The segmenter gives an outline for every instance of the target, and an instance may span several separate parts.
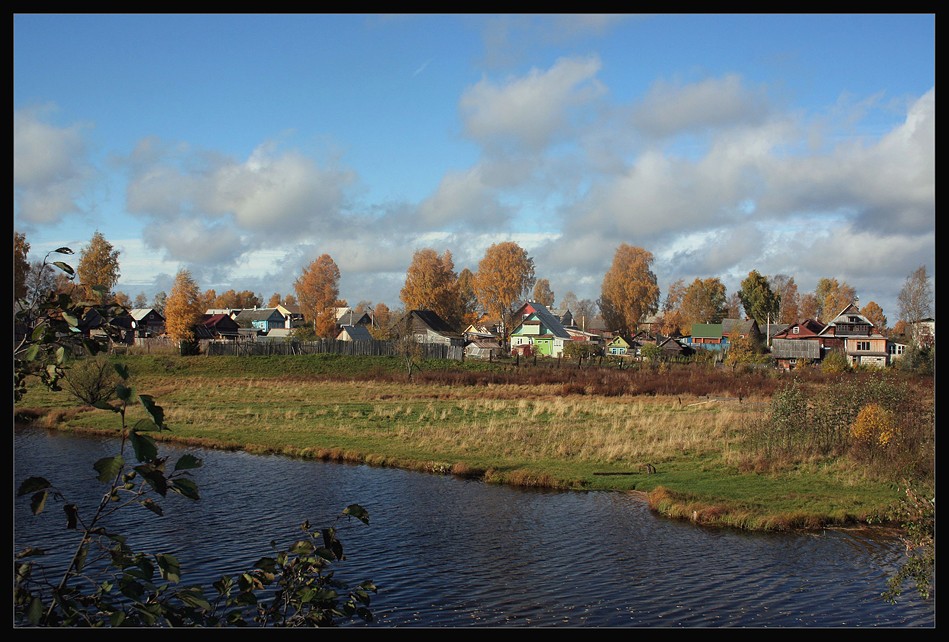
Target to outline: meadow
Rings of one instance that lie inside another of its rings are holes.
[[[850,441],[850,426],[842,425],[833,444],[818,451],[798,440],[776,449],[770,437],[784,429],[776,403],[793,380],[813,400],[825,390],[866,390],[880,373],[854,372],[831,376],[815,371],[791,374],[761,368],[721,369],[692,364],[618,368],[609,363],[543,362],[524,364],[432,361],[417,364],[411,377],[398,357],[296,356],[252,357],[112,356],[128,367],[136,394],[150,394],[163,409],[167,430],[153,436],[197,446],[410,469],[435,474],[450,474],[496,483],[586,491],[603,490],[642,493],[657,513],[705,524],[767,530],[847,526],[887,520],[900,497],[908,470],[926,485],[930,465],[916,453],[910,467],[885,465],[890,452],[862,452]],[[17,406],[17,420],[60,430],[118,434],[117,414],[95,409],[65,392],[54,393],[34,384]],[[915,420],[927,434],[930,408],[934,408],[932,378],[905,378],[884,385],[902,390],[923,413]],[[140,407],[129,407],[128,424],[145,416]],[[912,448],[925,453],[931,445],[917,435]]]

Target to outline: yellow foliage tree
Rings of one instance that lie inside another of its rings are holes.
[[[876,403],[869,403],[860,410],[851,428],[851,436],[859,444],[868,448],[873,453],[886,449],[896,437],[897,423],[892,412]]]
[[[415,251],[412,262],[407,271],[405,283],[400,293],[400,299],[407,310],[431,310],[453,327],[457,327],[461,321],[461,314],[457,278],[451,253],[447,250],[440,256],[431,247]]]
[[[549,280],[545,278],[537,279],[533,292],[533,300],[549,308],[553,306],[555,299],[554,293],[551,288]]]
[[[120,276],[118,259],[120,252],[111,245],[100,232],[96,231],[89,243],[81,252],[76,272],[80,283],[84,289],[84,294],[88,299],[104,303],[108,298]],[[102,288],[102,293],[97,292],[95,288]]]
[[[194,341],[194,328],[203,315],[202,300],[200,291],[190,272],[185,269],[180,269],[176,275],[172,290],[166,300],[164,310],[166,334],[180,344]]]
[[[319,336],[335,336],[335,314],[333,309],[338,300],[339,288],[340,270],[329,254],[323,254],[306,267],[300,277],[295,281],[294,285],[302,315],[313,322],[315,333]]]
[[[600,305],[601,314],[611,329],[635,333],[640,322],[646,315],[657,313],[660,297],[660,290],[657,283],[657,279],[650,267],[654,259],[653,255],[645,249],[623,243],[616,250],[611,267],[605,275],[602,283]]]
[[[535,281],[533,259],[517,243],[508,241],[495,244],[489,247],[479,264],[474,280],[474,288],[475,294],[484,310],[503,325],[513,311],[514,304],[528,295]]]

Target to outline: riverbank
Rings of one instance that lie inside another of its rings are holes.
[[[767,463],[748,445],[751,434],[769,417],[772,382],[764,377],[736,378],[711,390],[692,383],[703,395],[680,389],[670,394],[632,394],[615,388],[614,375],[634,381],[632,374],[603,373],[588,380],[576,375],[461,377],[456,369],[428,368],[429,375],[408,382],[392,360],[354,366],[352,361],[330,361],[291,356],[279,359],[249,358],[232,362],[224,358],[171,359],[125,358],[137,394],[150,394],[163,409],[167,430],[155,438],[205,447],[403,468],[438,474],[452,474],[493,483],[580,490],[611,490],[645,492],[652,509],[668,517],[753,530],[779,530],[860,524],[887,518],[902,493],[897,483],[877,478],[845,457]],[[70,396],[33,386],[17,407],[19,418],[60,430],[117,434],[119,416],[80,404]],[[128,424],[145,417],[140,407],[129,407]],[[369,368],[369,374],[355,372],[353,368]]]

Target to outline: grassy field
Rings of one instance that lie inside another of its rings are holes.
[[[750,439],[770,419],[772,395],[787,383],[787,375],[771,371],[729,372],[694,367],[658,370],[582,368],[567,364],[515,368],[501,364],[425,362],[410,380],[399,358],[315,355],[281,357],[124,357],[136,394],[150,394],[163,409],[169,430],[155,437],[203,446],[326,460],[357,462],[482,479],[486,482],[583,490],[635,491],[644,493],[654,510],[671,517],[751,529],[815,528],[831,525],[854,525],[887,515],[900,496],[899,479],[888,479],[840,452],[834,456],[789,458],[764,462]],[[119,433],[118,415],[83,405],[65,392],[52,393],[34,384],[17,407],[18,419],[63,430]],[[831,385],[815,374],[805,383],[811,387]],[[145,414],[139,407],[129,409],[129,425]],[[933,382],[914,382],[924,396]]]

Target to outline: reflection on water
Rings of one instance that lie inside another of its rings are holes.
[[[327,526],[345,506],[358,502],[370,512],[370,525],[345,520],[337,524],[348,558],[337,570],[337,577],[350,581],[372,579],[380,588],[372,603],[376,627],[557,626],[640,627],[934,627],[934,606],[909,591],[894,607],[879,597],[902,558],[902,547],[891,535],[881,531],[824,531],[818,534],[756,534],[705,528],[655,517],[641,500],[623,493],[530,491],[403,471],[161,445],[162,454],[194,453],[205,460],[205,466],[193,472],[202,497],[197,503],[172,495],[161,501],[165,513],[161,518],[144,509],[125,511],[120,529],[135,550],[154,550],[159,543],[180,558],[185,582],[208,585],[222,574],[244,570],[270,549],[272,539],[285,546],[304,520]],[[92,461],[115,453],[115,441],[21,428],[15,432],[15,484],[30,475],[46,476],[82,506],[94,506],[104,487],[78,498],[94,478]],[[59,546],[64,557],[75,535],[66,531],[60,507],[52,503],[41,516],[29,515],[28,499],[18,497],[15,508],[15,545]]]

